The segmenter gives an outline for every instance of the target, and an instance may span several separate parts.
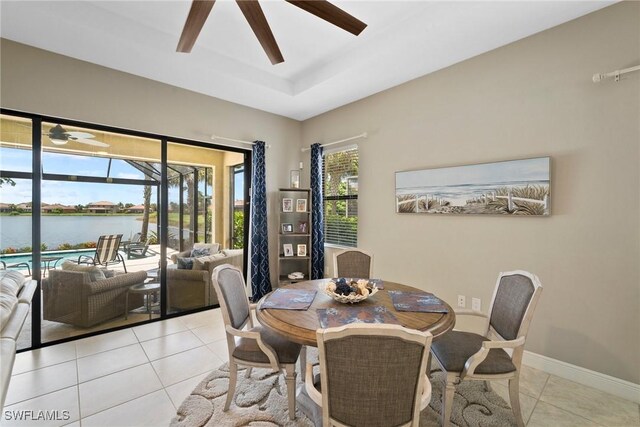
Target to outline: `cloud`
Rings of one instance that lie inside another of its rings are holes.
[[[117,178],[128,179],[144,179],[144,178],[143,174],[139,173],[133,173],[119,172],[121,173],[117,173],[115,177]]]

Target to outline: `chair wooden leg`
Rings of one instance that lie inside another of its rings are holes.
[[[300,357],[299,355],[300,371],[302,380],[304,383],[306,376],[306,370],[307,350],[306,346],[303,345],[301,348]]]
[[[509,380],[509,390],[510,402],[513,413],[518,427],[524,427],[524,423],[521,410],[519,396],[519,376],[517,376]]]
[[[247,367],[245,374],[245,378],[250,378],[252,371],[252,367]]]
[[[229,407],[235,393],[236,384],[237,380],[237,364],[230,361],[229,366],[229,370],[230,374],[228,391],[226,400],[223,411],[228,411]]]
[[[296,417],[295,413],[296,409],[296,393],[295,388],[296,384],[296,380],[295,363],[285,365],[285,379],[287,387],[287,396],[288,400],[289,418],[294,421]]]
[[[454,378],[451,378],[447,373],[445,389],[443,391],[442,408],[442,418],[441,423],[442,427],[448,427],[452,424],[450,420],[453,408],[453,402],[454,398],[455,390]]]

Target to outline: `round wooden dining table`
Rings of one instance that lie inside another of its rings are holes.
[[[270,294],[265,295],[258,303],[256,313],[258,321],[263,325],[292,341],[305,345],[317,347],[316,332],[320,327],[316,309],[334,308],[338,309],[352,304],[344,304],[336,301],[321,290],[320,285],[325,285],[331,279],[322,279],[299,282],[285,286],[286,289],[301,289],[318,291],[310,307],[306,310],[261,309],[262,304]],[[455,324],[455,313],[448,304],[444,303],[448,309],[448,313],[404,312],[395,310],[390,296],[386,291],[395,290],[409,292],[425,292],[417,288],[383,280],[383,288],[375,294],[356,305],[384,306],[394,315],[401,325],[411,329],[430,332],[435,339],[453,328]]]

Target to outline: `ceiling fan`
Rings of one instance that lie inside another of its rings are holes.
[[[109,144],[100,141],[94,140],[95,136],[92,134],[85,132],[67,131],[59,124],[50,129],[47,135],[53,144],[58,145],[65,145],[69,141],[73,141],[89,145],[101,147],[109,147]]]
[[[285,62],[264,14],[258,0],[235,0],[238,5],[268,57],[273,65]],[[357,36],[366,28],[366,24],[334,5],[325,0],[284,0],[324,20]],[[177,47],[177,52],[190,53],[199,34],[216,0],[193,0],[188,16]]]

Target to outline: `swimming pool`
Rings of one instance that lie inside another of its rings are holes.
[[[67,259],[77,261],[79,256],[84,255],[91,256],[95,253],[95,249],[81,249],[77,250],[55,251],[42,252],[40,257],[60,257],[64,258],[57,262],[57,266],[58,266]],[[0,261],[5,262],[7,266],[18,264],[27,263],[32,269],[32,253],[27,254],[23,253],[21,254],[6,254],[0,255]],[[27,266],[19,266],[12,269],[27,270]]]

